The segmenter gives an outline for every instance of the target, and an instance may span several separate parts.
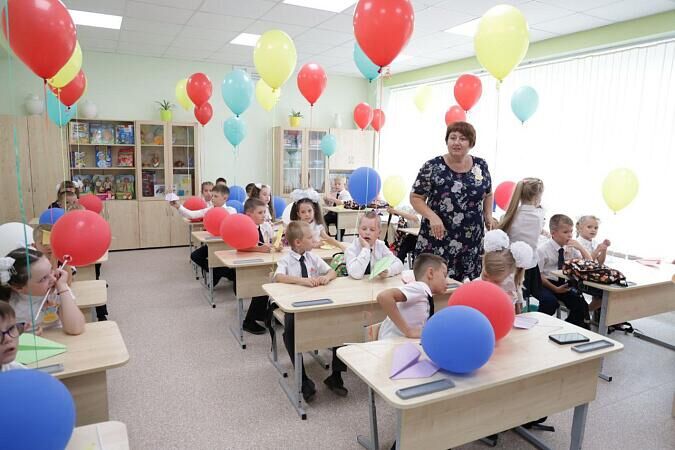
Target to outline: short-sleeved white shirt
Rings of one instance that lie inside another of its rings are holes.
[[[532,247],[533,251],[533,261],[525,269],[531,268],[537,265],[537,251],[538,241],[545,222],[544,211],[542,208],[531,205],[520,205],[517,211],[507,233],[511,242],[523,241]]]
[[[558,262],[558,251],[561,247],[553,239],[549,239],[537,248],[539,269],[541,274],[547,278],[553,280],[557,280],[558,277],[551,272],[558,270],[557,264]],[[581,253],[573,247],[565,246],[564,255],[565,261],[576,258],[582,258]]]
[[[10,297],[9,302],[15,312],[17,322],[24,322],[28,328],[32,326],[32,317],[37,316],[36,325],[46,329],[61,327],[61,322],[58,314],[60,306],[60,298],[53,289],[43,306],[41,311],[37,314],[37,309],[42,301],[43,297],[32,296],[32,306],[30,297],[13,291]]]
[[[300,262],[301,255],[292,250],[278,261],[275,276],[279,274],[298,277],[302,277],[302,272]],[[304,262],[308,273],[308,277],[311,278],[324,275],[333,269],[321,258],[308,251],[304,253],[305,258]]]
[[[419,281],[415,281],[398,288],[406,298],[406,302],[397,302],[396,304],[401,315],[411,328],[423,328],[429,317],[430,310],[428,296],[432,294],[429,287],[426,283]],[[385,339],[405,336],[388,316],[382,323],[379,330],[378,339]]]

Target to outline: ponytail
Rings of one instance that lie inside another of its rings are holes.
[[[11,276],[6,283],[0,283],[0,300],[9,301],[13,288],[21,288],[26,285],[30,277],[29,266],[39,260],[43,255],[41,252],[32,248],[19,248],[10,252],[7,257],[12,258],[14,261],[10,271]]]
[[[509,204],[504,217],[503,217],[498,226],[498,228],[502,230],[508,234],[511,225],[515,217],[521,199],[523,188],[523,182],[522,180],[517,183],[513,193]]]

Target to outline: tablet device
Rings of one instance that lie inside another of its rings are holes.
[[[577,343],[584,342],[588,342],[589,338],[585,336],[578,333],[565,333],[563,334],[555,334],[549,335],[549,339],[550,339],[560,345],[572,344]]]

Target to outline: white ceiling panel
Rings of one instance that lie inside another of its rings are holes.
[[[261,17],[271,10],[275,6],[276,2],[267,0],[205,0],[201,8],[201,11],[226,15],[250,18],[256,19]]]
[[[121,15],[125,14],[126,0],[62,0],[66,7],[71,9],[106,14]]]
[[[567,16],[574,14],[574,11],[568,9],[562,8],[537,1],[531,1],[518,7],[525,16],[527,21],[530,26],[543,22]]]
[[[559,35],[560,34],[534,28],[530,28],[529,31],[530,43],[548,39]]]
[[[537,29],[558,34],[567,34],[577,32],[577,31],[600,27],[610,24],[610,21],[591,16],[584,14],[579,13],[549,21],[539,23],[536,25]]]
[[[193,10],[193,11],[199,8],[203,0],[141,0],[142,2],[160,6],[170,7],[177,8]]]
[[[168,45],[161,45],[144,43],[138,44],[131,43],[125,42],[119,42],[117,50],[121,53],[133,54],[137,54],[157,56],[161,56],[164,52],[167,49]]]
[[[575,11],[580,12],[617,2],[619,0],[538,0],[538,1],[563,8]]]
[[[308,54],[313,55],[319,54],[328,50],[333,47],[329,45],[316,42],[305,42],[300,45],[295,45],[299,53],[304,53]]]
[[[269,30],[278,29],[283,31],[293,38],[304,32],[309,29],[306,27],[275,22],[265,21],[257,21],[245,29],[245,32],[249,33],[258,34],[262,34]]]
[[[262,19],[276,22],[287,23],[309,27],[315,26],[327,20],[335,15],[335,13],[309,8],[300,7],[279,3],[272,9],[262,17]]]
[[[667,0],[624,0],[601,7],[588,10],[584,13],[597,17],[612,21],[624,21],[632,18],[650,15],[670,10],[675,9],[675,3]]]
[[[126,30],[122,30],[120,33],[120,42],[126,42],[138,44],[148,44],[167,45],[171,42],[172,38],[167,36],[141,32]]]
[[[89,38],[81,39],[83,38],[78,38],[80,45],[83,50],[92,50],[96,51],[101,50],[115,51],[117,49],[118,41],[116,40]]]
[[[122,22],[121,30],[144,32],[169,36],[176,36],[178,30],[175,24],[151,21],[147,20],[128,17],[125,17]]]
[[[332,56],[336,58],[336,60],[342,60],[346,59],[351,61],[353,58],[353,43],[348,47],[342,46],[334,47],[330,49],[325,51],[324,53]]]
[[[198,49],[191,49],[176,47],[169,47],[165,52],[163,56],[182,59],[199,60],[204,59],[210,56],[213,52],[208,50]]]
[[[171,44],[172,47],[188,49],[193,49],[197,51],[203,50],[212,53],[224,46],[228,42],[226,41],[212,40],[214,39],[207,40],[192,38],[185,37],[181,38],[179,37],[174,40]]]
[[[132,1],[128,1],[125,12],[125,16],[143,19],[176,24],[185,24],[193,14],[194,12],[190,10],[184,9],[164,7],[150,4]]]
[[[243,65],[248,66],[253,65],[252,58],[248,58],[244,56],[232,55],[220,55],[216,56],[212,55],[205,60],[207,61],[217,63],[235,65]]]
[[[476,18],[472,15],[440,8],[431,7],[415,14],[415,23],[413,36],[424,36],[439,31],[443,31],[452,27]]]
[[[340,45],[353,39],[353,34],[338,32],[329,30],[325,30],[316,28],[312,28],[301,34],[295,39],[296,43],[314,42],[324,44],[331,46]]]
[[[222,43],[230,41],[239,34],[239,32],[223,30],[209,29],[198,27],[184,26],[178,36],[179,39],[184,38],[191,38],[216,41]]]
[[[502,0],[447,0],[436,4],[436,7],[443,8],[471,15],[475,18],[482,16],[489,8],[497,5],[507,3],[517,7],[518,7],[529,0],[512,0],[508,1]]]
[[[77,36],[78,40],[85,38],[103,39],[114,40],[118,40],[120,32],[120,30],[109,29],[105,29],[96,27],[77,25]]]
[[[219,30],[223,30],[241,32],[253,22],[252,19],[215,14],[198,12],[193,15],[187,23],[188,26]]]
[[[338,14],[333,17],[319,24],[317,28],[342,32],[345,33],[353,34],[353,15],[342,14]]]
[[[331,54],[325,54],[315,55],[308,58],[307,61],[321,65],[324,68],[338,64],[347,63],[351,60],[348,58],[341,58]]]
[[[212,55],[213,56],[235,56],[250,57],[252,61],[254,48],[249,46],[244,46],[231,44],[227,44]]]

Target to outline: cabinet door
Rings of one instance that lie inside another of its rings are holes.
[[[325,193],[326,183],[326,158],[321,149],[321,141],[324,136],[328,134],[328,130],[323,130],[314,129],[308,130],[307,149],[307,187],[313,188],[319,193]]]
[[[303,129],[282,129],[280,130],[281,136],[281,159],[280,163],[281,175],[281,191],[282,195],[290,194],[293,190],[303,188]]]
[[[29,148],[26,117],[0,116],[0,166],[3,172],[0,178],[0,192],[4,193],[0,206],[0,223],[21,221],[21,214],[17,187],[16,166],[14,144],[14,128],[16,127],[19,156],[20,172],[22,185],[20,189],[26,216],[26,221],[30,221],[35,215],[33,208],[33,195],[31,182]],[[52,189],[52,193],[56,192]]]
[[[64,154],[68,151],[65,138],[68,132],[65,127],[61,130],[43,116],[27,116],[28,130],[28,140],[30,148],[31,176],[33,191],[33,207],[35,214],[39,214],[46,209],[56,198],[58,184],[70,177],[68,165],[64,161]]]
[[[139,180],[137,182],[137,197],[139,200],[158,199],[164,199],[166,193],[171,192],[172,186],[166,184],[171,182],[168,169],[165,146],[165,140],[167,137],[168,133],[165,129],[165,124],[152,122],[148,123],[137,122],[136,132],[137,152],[137,164],[141,165]]]
[[[353,132],[353,142],[352,147],[353,165],[352,170],[362,166],[373,167],[373,155],[374,133],[373,131],[349,130]]]
[[[136,249],[140,247],[139,231],[139,218],[138,201],[130,200],[109,200],[104,202],[104,208],[103,215],[110,225],[112,235],[111,250],[132,249]]]
[[[170,207],[166,201],[139,201],[140,245],[142,248],[151,247],[171,246],[171,214]]]
[[[188,230],[189,228],[183,219],[183,217],[174,209],[170,207],[171,218],[170,216],[171,226],[171,246],[185,246],[189,244]]]
[[[331,129],[330,131],[336,138],[336,151],[329,159],[328,164],[331,171],[338,171],[349,170],[352,164],[351,162],[352,158],[352,134],[348,132],[352,130],[338,129]]]
[[[184,198],[199,194],[200,188],[197,178],[195,147],[195,127],[191,125],[177,125],[173,124],[168,128],[170,133],[170,139],[167,146],[169,153],[169,157],[167,161],[170,168],[172,186],[179,197]]]

